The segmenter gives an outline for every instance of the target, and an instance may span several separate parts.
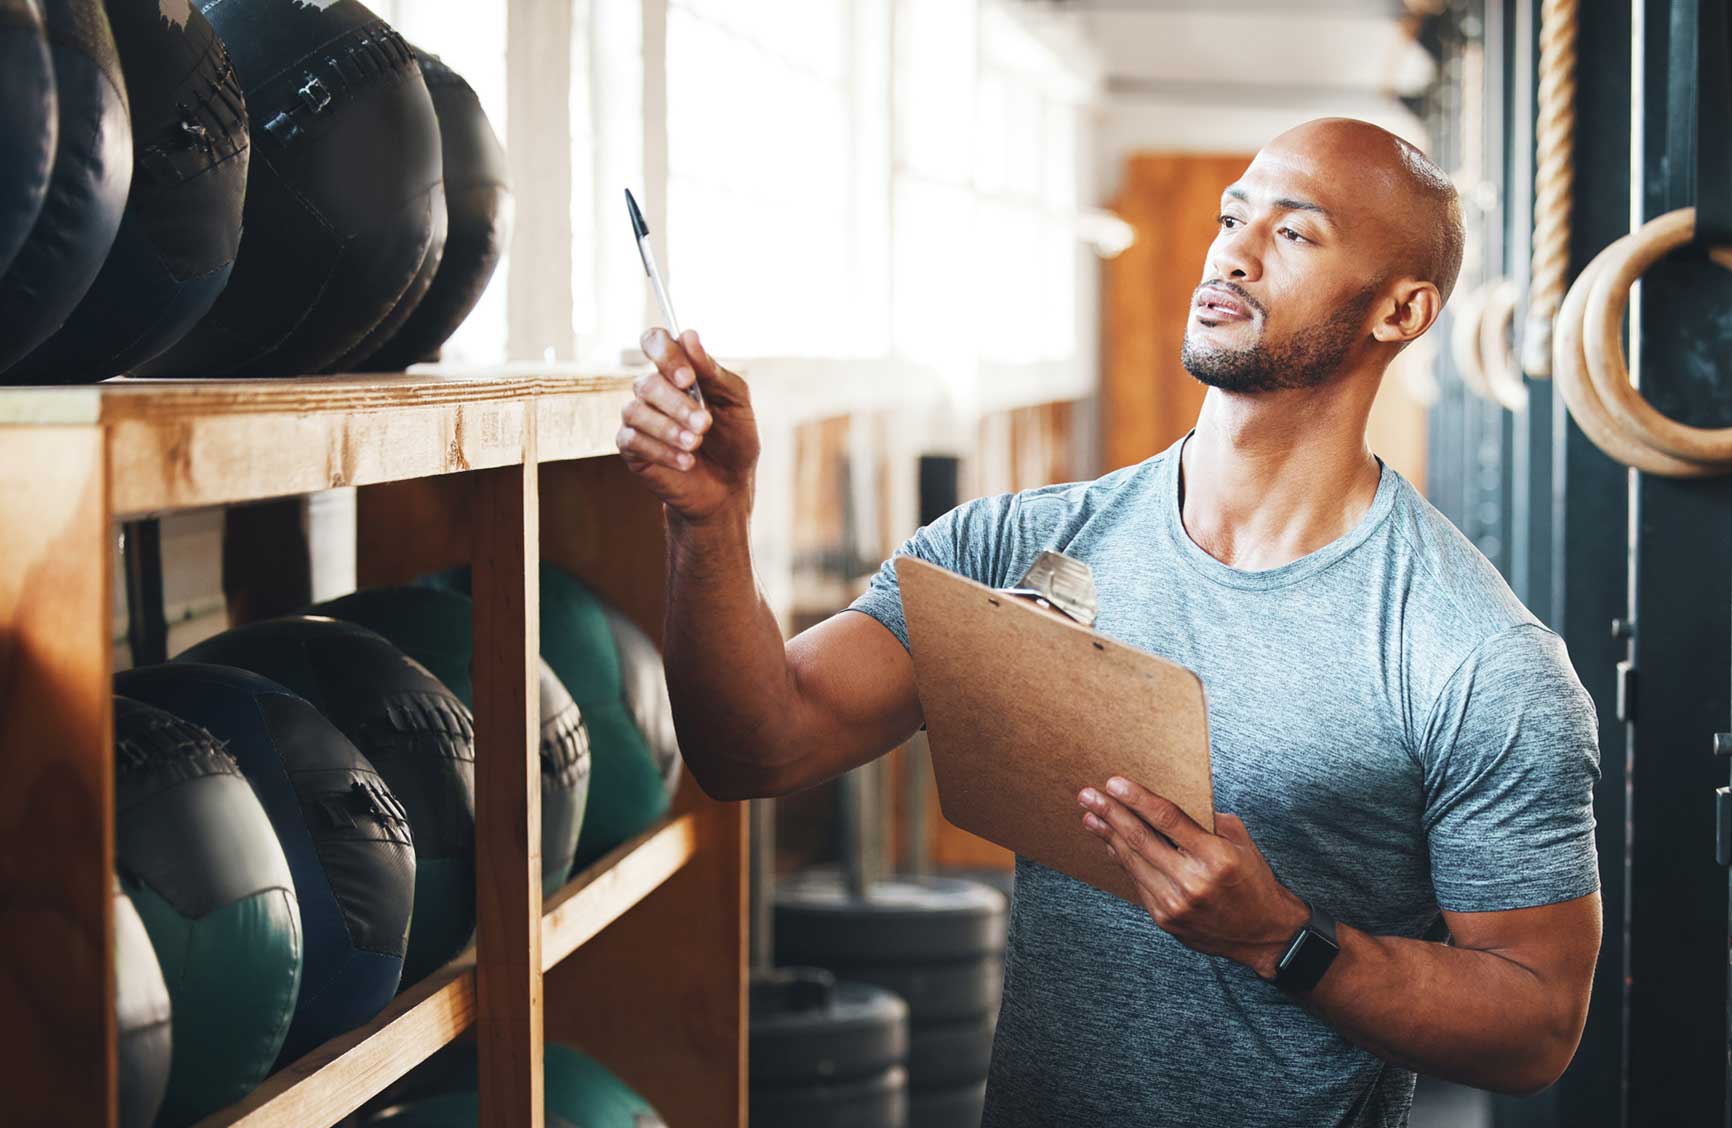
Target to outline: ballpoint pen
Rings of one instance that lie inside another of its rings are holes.
[[[659,273],[655,257],[649,239],[649,229],[629,188],[624,191],[637,246],[647,275],[671,333],[676,340],[680,337],[681,331]],[[692,386],[686,391],[701,408],[705,405],[694,368]]]

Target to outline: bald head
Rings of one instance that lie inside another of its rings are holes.
[[[1299,125],[1274,138],[1259,154],[1306,161],[1320,178],[1350,186],[1364,214],[1359,221],[1384,228],[1392,253],[1388,269],[1433,283],[1446,301],[1457,280],[1462,260],[1465,232],[1459,196],[1448,176],[1414,145],[1371,123],[1349,118],[1321,118]]]
[[[1462,259],[1463,226],[1458,195],[1447,177],[1415,147],[1368,122],[1323,118],[1289,130],[1268,143],[1222,197],[1217,228],[1192,305],[1182,356],[1183,366],[1201,381],[1228,391],[1247,393],[1322,386],[1344,373],[1362,372],[1377,380],[1392,358],[1432,326],[1457,279]]]

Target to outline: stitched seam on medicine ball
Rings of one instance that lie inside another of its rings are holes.
[[[175,100],[180,113],[151,127],[148,138],[138,136],[135,169],[147,173],[151,184],[162,185],[191,181],[246,153],[249,147],[244,104],[229,56],[218,41],[213,40],[212,47],[182,83]],[[182,168],[182,162],[188,152],[203,154],[204,160],[195,159]],[[189,138],[189,125],[203,131],[197,140]],[[193,91],[190,106],[182,96],[189,85]],[[227,114],[218,113],[218,104]]]

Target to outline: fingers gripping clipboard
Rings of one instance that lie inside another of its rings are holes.
[[[923,707],[942,812],[955,825],[1114,895],[1136,901],[1133,885],[1095,837],[1083,828],[1076,794],[1085,786],[1101,787],[1113,775],[1124,775],[1170,799],[1211,832],[1214,822],[1206,701],[1201,681],[1192,670],[1106,637],[1054,611],[904,554],[895,560],[919,698]]]

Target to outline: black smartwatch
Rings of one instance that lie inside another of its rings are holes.
[[[1294,936],[1279,961],[1272,983],[1283,992],[1306,993],[1317,985],[1339,953],[1334,920],[1322,910],[1307,902],[1311,919]]]

